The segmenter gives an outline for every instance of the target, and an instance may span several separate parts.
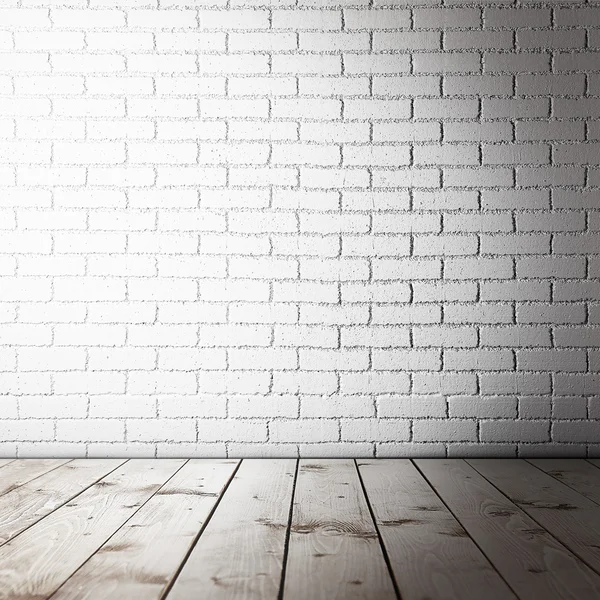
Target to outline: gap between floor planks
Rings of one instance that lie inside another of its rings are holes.
[[[445,599],[596,599],[600,597],[600,461],[577,459],[410,460],[406,459],[189,459],[77,459],[0,459],[0,599],[27,598],[62,600],[130,599],[185,600],[199,593],[211,598],[302,599],[306,598]]]

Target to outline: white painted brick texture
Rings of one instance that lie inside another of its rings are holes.
[[[598,456],[600,445],[600,2],[578,0],[5,0],[0,8],[0,452],[6,456]]]

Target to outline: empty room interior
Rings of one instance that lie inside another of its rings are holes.
[[[600,0],[0,0],[0,600],[600,600]]]

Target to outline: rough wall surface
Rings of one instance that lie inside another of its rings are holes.
[[[545,3],[365,0],[2,0],[0,13],[0,450],[4,455],[289,456],[599,455],[600,433],[600,3],[566,2]]]

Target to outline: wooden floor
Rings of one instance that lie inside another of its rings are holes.
[[[34,459],[0,461],[0,600],[204,599],[279,600],[347,599],[408,600],[600,599],[600,461],[565,459],[515,460],[505,459],[453,460],[209,460]]]

